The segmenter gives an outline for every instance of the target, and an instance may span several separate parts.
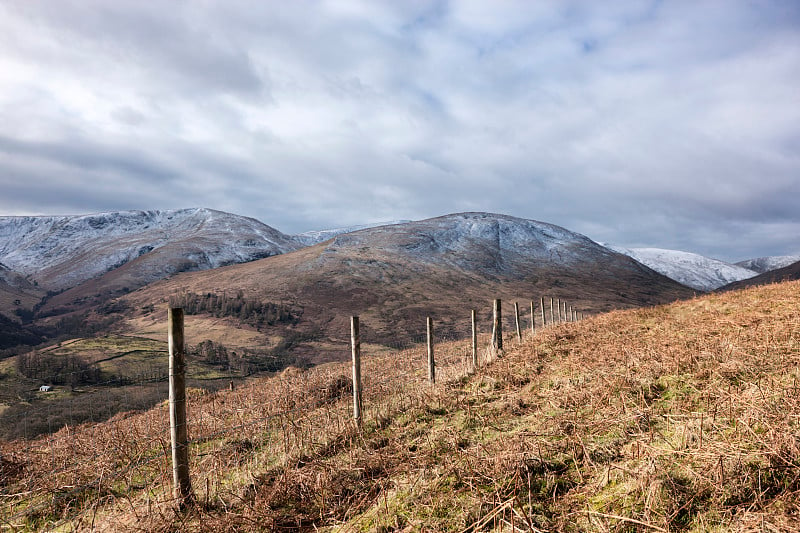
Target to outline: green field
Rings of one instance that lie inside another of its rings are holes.
[[[75,357],[95,370],[92,381],[76,383],[63,382],[63,376],[55,377],[43,371],[40,375],[26,376],[20,372],[17,355],[0,362],[0,438],[30,438],[57,430],[66,425],[71,426],[87,422],[101,422],[120,412],[147,409],[167,398],[168,364],[168,347],[166,342],[142,337],[122,335],[109,335],[69,340],[37,351],[48,362],[57,363]],[[190,386],[206,389],[216,389],[228,385],[229,381],[242,379],[241,373],[223,369],[220,365],[211,365],[189,355],[187,377]],[[53,385],[51,392],[39,392],[40,385]]]

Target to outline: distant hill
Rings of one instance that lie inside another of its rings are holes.
[[[469,308],[484,308],[493,298],[518,299],[524,304],[543,295],[566,299],[578,308],[589,312],[656,304],[693,296],[693,291],[627,257],[606,248],[581,235],[550,224],[502,215],[482,213],[463,213],[414,222],[372,228],[339,235],[325,243],[254,262],[209,271],[183,274],[150,286],[121,300],[137,310],[184,293],[242,294],[245,299],[261,302],[287,302],[302,309],[301,318],[294,330],[315,331],[323,338],[341,337],[349,331],[347,321],[350,315],[361,315],[365,338],[384,343],[419,335],[426,316],[436,317],[443,329],[467,333]],[[322,352],[318,346],[306,351],[318,358]]]
[[[301,246],[286,235],[254,219],[207,209],[184,209],[171,211],[128,211],[75,216],[39,217],[0,217],[0,261],[26,279],[37,284],[39,289],[50,291],[50,298],[42,305],[41,312],[47,314],[87,308],[178,272],[216,268],[225,265],[249,261],[297,249]]]
[[[725,286],[720,289],[725,291],[730,290],[735,290],[749,287],[800,279],[800,261],[781,268],[771,270],[748,279],[732,283]]]
[[[28,277],[47,289],[65,290],[116,269],[136,259],[151,255],[159,255],[151,272],[142,271],[146,283],[177,271],[209,268],[261,258],[296,249],[298,245],[289,237],[254,219],[207,209],[198,208],[169,211],[126,211],[74,216],[20,217],[0,217],[0,260],[9,268]]]
[[[750,259],[734,263],[737,265],[754,271],[758,273],[763,273],[785,267],[800,260],[800,255],[787,255],[785,256],[772,256]]]
[[[626,248],[614,246],[608,246],[613,250],[627,255],[646,265],[656,271],[689,287],[704,291],[710,291],[732,282],[755,276],[757,272],[749,269],[693,253],[674,250],[655,248]]]

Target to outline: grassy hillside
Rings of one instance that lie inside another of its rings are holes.
[[[194,511],[177,516],[171,498],[165,405],[140,414],[121,415],[107,423],[58,432],[49,440],[0,444],[4,528],[120,531],[797,531],[800,527],[800,281],[701,297],[662,307],[607,313],[579,323],[550,327],[518,345],[508,338],[506,354],[468,375],[463,342],[437,347],[443,371],[435,388],[424,382],[424,351],[393,352],[377,346],[365,346],[365,426],[360,430],[349,421],[349,368],[335,364],[254,382],[232,391],[190,393],[191,470],[198,503]]]

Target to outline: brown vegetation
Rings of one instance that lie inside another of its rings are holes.
[[[337,363],[256,381],[232,391],[190,393],[191,468],[199,505],[186,515],[175,515],[169,476],[166,405],[137,415],[121,415],[106,424],[86,426],[27,444],[13,442],[0,445],[3,473],[3,515],[9,528],[50,528],[63,519],[78,529],[155,531],[797,531],[800,526],[800,398],[797,381],[800,365],[800,281],[705,297],[661,307],[607,313],[579,323],[550,327],[518,345],[509,340],[506,354],[467,376],[465,342],[438,347],[443,367],[437,387],[425,383],[423,348],[400,353],[364,345],[365,425],[359,430],[349,420],[349,367]]]

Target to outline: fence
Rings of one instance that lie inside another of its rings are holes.
[[[470,374],[495,357],[501,357],[504,343],[523,340],[524,317],[515,301],[513,316],[513,336],[504,336],[500,299],[494,302],[492,332],[480,332],[476,309],[463,319],[470,320],[471,334],[468,338],[438,329],[431,317],[426,322],[425,342],[407,348],[404,341],[395,348],[361,342],[358,317],[351,317],[350,364],[324,364],[306,371],[288,370],[272,379],[247,382],[232,390],[206,391],[185,387],[185,372],[182,309],[170,309],[168,323],[170,361],[169,392],[164,374],[137,381],[136,387],[153,387],[163,401],[152,409],[117,414],[104,424],[69,426],[36,439],[0,443],[0,525],[5,531],[33,527],[52,528],[67,522],[78,528],[91,525],[100,509],[122,498],[133,508],[146,508],[150,517],[157,509],[188,508],[199,501],[207,503],[233,484],[227,473],[231,467],[264,472],[290,460],[299,460],[311,453],[323,453],[339,441],[356,438],[364,426],[377,427],[410,407],[427,402],[437,387]],[[548,317],[545,298],[540,298],[538,311],[530,300],[530,333],[535,333],[537,315],[541,315],[540,327],[581,319],[583,315],[563,301],[550,299]],[[27,413],[27,417],[45,414],[47,407]]]

